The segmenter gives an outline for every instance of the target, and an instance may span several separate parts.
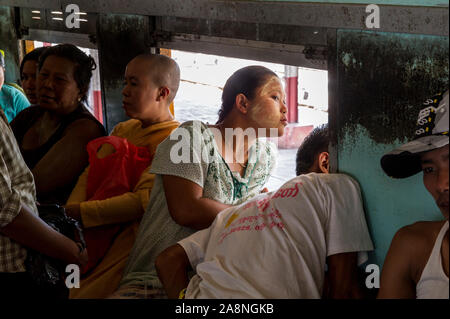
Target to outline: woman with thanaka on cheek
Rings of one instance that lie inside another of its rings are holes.
[[[280,80],[276,75],[269,75],[260,80],[262,84],[253,91],[248,91],[246,94],[240,93],[236,95],[235,102],[232,108],[223,106],[221,112],[226,115],[223,120],[219,119],[218,123],[214,127],[220,130],[220,134],[216,134],[216,141],[219,145],[223,145],[222,154],[229,166],[242,173],[248,161],[248,151],[258,137],[278,137],[284,135],[284,129],[287,124],[287,119],[286,117],[287,109],[285,101],[285,93]],[[232,134],[227,134],[227,130],[229,132],[237,131],[233,135],[233,139],[228,137]],[[243,129],[244,134],[239,134],[236,129]]]
[[[81,176],[67,203],[66,208],[68,215],[81,221],[85,229],[91,229],[98,226],[120,225],[121,229],[114,239],[100,263],[93,268],[80,283],[80,289],[71,289],[70,298],[105,298],[117,289],[127,259],[135,239],[140,220],[149,202],[150,195],[153,185],[154,175],[149,172],[152,165],[151,159],[149,166],[142,172],[138,181],[131,191],[102,200],[87,201],[86,195],[89,166]],[[128,143],[141,147],[147,148],[152,159],[158,146],[180,124],[173,117],[169,109],[178,89],[180,78],[180,71],[176,62],[170,58],[162,55],[144,54],[136,57],[128,63],[125,72],[125,79],[123,91],[123,107],[130,120],[117,124],[110,135],[127,139]],[[115,151],[109,144],[104,144],[97,153],[98,157],[103,158]],[[97,232],[97,237],[103,235]]]
[[[284,128],[287,124],[287,120],[286,115],[287,111],[285,99],[285,93],[279,78],[274,76],[269,79],[263,87],[259,90],[258,95],[255,99],[255,105],[249,111],[249,117],[251,121],[253,121],[256,126],[268,129],[273,128],[277,129],[278,136],[282,136],[284,132]],[[270,133],[266,131],[268,137]]]
[[[260,193],[263,189],[274,167],[276,158],[276,149],[274,144],[257,139],[262,135],[269,136],[268,131],[275,129],[277,136],[281,136],[287,123],[286,116],[285,95],[280,81],[276,74],[268,69],[260,66],[250,66],[236,71],[228,80],[223,90],[222,105],[216,125],[208,125],[199,121],[185,122],[160,144],[152,164],[151,172],[155,174],[155,181],[149,204],[144,215],[119,288],[111,298],[163,298],[165,294],[157,275],[154,263],[158,254],[166,248],[196,231],[210,226],[216,215],[225,208],[242,203]],[[181,161],[178,157],[179,151],[188,153]]]

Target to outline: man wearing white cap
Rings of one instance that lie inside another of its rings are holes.
[[[381,166],[388,175],[395,178],[405,178],[423,171],[423,181],[426,188],[433,197],[444,217],[443,221],[422,221],[401,228],[394,237],[384,263],[378,298],[449,299],[449,240],[448,236],[449,196],[449,91],[443,94],[439,94],[424,103],[424,107],[419,113],[414,140],[384,155],[381,160]]]

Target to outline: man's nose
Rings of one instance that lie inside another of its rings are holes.
[[[449,170],[448,165],[446,168],[442,169],[439,170],[438,180],[437,183],[439,192],[443,193],[446,192],[448,193],[449,191]]]

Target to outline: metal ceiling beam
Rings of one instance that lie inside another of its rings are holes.
[[[327,41],[326,35],[327,29],[323,28],[313,27],[293,26],[295,25],[266,24],[217,20],[193,19],[170,17],[161,17],[159,29],[166,32],[181,33],[185,33],[210,36],[219,37],[260,41],[276,43],[300,45],[318,45],[327,46]]]
[[[62,32],[58,31],[54,31],[34,29],[29,29],[27,34],[22,37],[23,40],[32,40],[46,42],[50,41],[50,39],[55,43],[71,43],[86,48],[97,49],[97,46],[92,42],[88,34],[70,33]]]
[[[366,5],[353,4],[310,3],[288,2],[234,1],[219,0],[215,1],[207,0],[126,0],[96,0],[0,0],[0,5],[16,7],[58,9],[64,9],[68,4],[75,3],[79,5],[81,11],[92,13],[137,14],[135,15],[165,16],[256,23],[288,25],[343,29],[367,30],[365,22],[367,16]],[[425,7],[411,6],[379,5],[380,11],[380,29],[370,29],[376,31],[449,36],[449,16],[448,7]]]
[[[172,37],[170,41],[157,41],[157,46],[170,49],[197,52],[247,59],[257,60],[316,69],[327,70],[326,52],[326,48],[315,48],[298,45],[288,45],[258,41],[225,38],[184,34],[177,34]]]
[[[52,14],[50,9],[40,9],[34,13],[27,9],[21,7],[20,14],[20,23],[21,27],[19,31],[20,36],[28,36],[28,29],[45,30],[61,32],[65,32],[87,34],[96,34],[96,26],[97,14],[90,14],[82,16],[83,20],[79,22],[79,27],[70,29],[67,28],[63,19],[66,18],[66,14],[56,15]],[[54,18],[59,16],[60,20],[54,20]]]

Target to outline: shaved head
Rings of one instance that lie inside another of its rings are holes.
[[[167,87],[170,91],[168,99],[168,103],[171,103],[175,97],[179,87],[180,79],[180,70],[178,64],[172,59],[164,55],[154,54],[140,54],[131,61],[133,62],[141,64],[142,68],[146,69],[150,78],[155,85],[159,87]]]

